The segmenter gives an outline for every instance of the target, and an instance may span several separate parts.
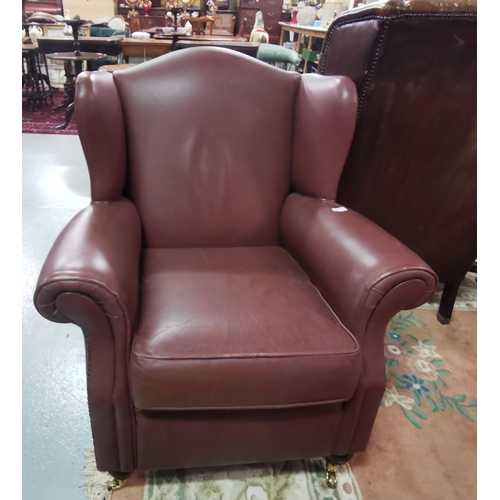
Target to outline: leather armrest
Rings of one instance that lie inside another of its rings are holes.
[[[104,312],[110,321],[116,324],[118,320],[130,332],[134,322],[137,307],[139,264],[141,244],[141,224],[136,208],[129,200],[122,198],[115,201],[103,202],[94,202],[75,216],[68,224],[57,238],[42,268],[35,293],[34,300],[35,306],[41,315],[50,320],[57,322],[77,322],[78,312],[59,308],[64,302],[61,298],[63,294],[68,293],[83,295],[93,300]]]
[[[34,297],[35,306],[42,316],[56,322],[71,322],[81,327],[86,339],[88,401],[98,469],[112,471],[130,471],[134,469],[133,411],[128,389],[128,360],[138,301],[139,265],[141,246],[141,223],[136,207],[128,200],[121,198],[116,200],[94,202],[75,216],[57,238],[42,268]]]
[[[418,307],[427,301],[437,288],[438,280],[436,275],[424,261],[400,242],[378,226],[359,214],[330,200],[307,197],[294,193],[289,196],[285,202],[281,217],[281,240],[283,245],[300,264],[343,324],[362,342],[364,335],[372,322],[377,330],[383,329],[394,314],[400,310]]]

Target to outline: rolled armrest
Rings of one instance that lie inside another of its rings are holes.
[[[337,316],[352,333],[361,341],[371,317],[379,306],[383,303],[384,315],[377,323],[386,325],[392,315],[403,309],[415,308],[425,303],[437,288],[438,280],[436,275],[424,261],[400,242],[378,226],[357,213],[329,200],[308,197],[293,193],[286,199],[281,218],[281,236],[283,245],[304,269]]]
[[[129,333],[135,320],[137,306],[139,263],[141,243],[141,223],[135,206],[128,200],[123,198],[115,201],[93,203],[74,217],[57,238],[42,268],[34,297],[35,306],[41,315],[50,320],[57,322],[72,322],[74,317],[67,317],[57,307],[59,297],[68,292],[86,296],[92,299],[104,312],[109,319],[125,321],[126,328]]]

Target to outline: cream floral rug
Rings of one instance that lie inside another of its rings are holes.
[[[362,500],[360,491],[351,469],[348,465],[339,467],[337,490],[327,488],[325,476],[325,463],[323,459],[309,460],[278,462],[270,464],[260,464],[199,469],[189,469],[148,473],[143,477],[134,477],[130,480],[131,484],[124,489],[113,494],[113,500],[125,499],[130,500]],[[86,448],[85,453],[85,463],[83,473],[87,478],[81,487],[86,491],[89,500],[111,500],[105,486],[110,477],[107,473],[97,471],[93,448]]]

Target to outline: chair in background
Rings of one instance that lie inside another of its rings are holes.
[[[323,456],[328,458],[328,485],[335,486],[335,467],[366,447],[385,386],[383,338],[387,323],[396,312],[423,304],[436,289],[437,275],[414,253],[369,220],[335,202],[337,184],[354,132],[357,98],[351,79],[286,72],[233,51],[217,48],[194,48],[175,52],[119,72],[87,72],[78,77],[75,116],[91,179],[91,204],[71,220],[55,242],[41,271],[34,299],[38,312],[54,322],[73,322],[81,327],[86,338],[89,406],[98,469],[114,475],[113,489],[134,471],[288,460]]]
[[[207,34],[212,35],[215,21],[213,17],[207,16],[202,16],[198,17],[191,17],[187,19],[192,25],[192,33],[195,35],[202,35]],[[208,33],[205,31],[208,30]]]
[[[256,58],[259,50],[259,44],[248,42],[233,42],[227,37],[229,41],[221,41],[223,40],[214,41],[180,40],[176,44],[176,50],[197,47],[219,47],[231,50],[234,50],[243,54]]]
[[[92,26],[90,29],[90,37],[100,37],[123,36],[126,34],[125,30],[117,29],[105,26]],[[119,63],[121,55],[120,57],[116,56],[109,56],[103,59],[96,61],[89,61],[88,65],[88,69],[92,71],[97,70],[102,66],[105,66]],[[114,18],[115,21],[119,18]]]
[[[284,69],[294,70],[300,63],[300,59],[296,51],[278,45],[265,43],[261,43],[258,48],[257,57],[260,60]]]
[[[444,288],[438,315],[440,323],[449,323],[459,285],[476,259],[477,232],[476,209],[477,205],[476,140],[477,17],[475,1],[459,0],[448,1],[436,0],[389,0],[345,12],[333,20],[324,42],[320,62],[320,72],[325,75],[347,75],[355,82],[359,96],[358,115],[353,144],[339,184],[338,200],[378,224],[422,257],[437,273]]]

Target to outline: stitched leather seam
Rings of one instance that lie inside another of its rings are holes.
[[[41,284],[36,294],[34,302],[39,313],[44,316],[38,308],[37,298],[42,291],[48,286],[54,283],[63,282],[72,282],[78,285],[80,283],[90,283],[100,287],[114,297],[120,308],[125,321],[126,329],[127,342],[131,341],[130,322],[128,315],[119,295],[114,292],[103,283],[98,280],[90,278],[71,276],[59,276]],[[116,377],[116,368],[113,371],[113,412],[115,423],[116,440],[118,448],[118,462],[122,470],[121,449],[121,444],[119,439],[115,404],[114,403],[114,396],[116,384],[115,375]],[[95,297],[80,290],[73,291],[68,290],[60,293],[76,293],[88,297],[96,303],[107,317],[117,318],[107,313],[101,302],[96,300]],[[116,333],[110,323],[111,330],[113,333],[113,344],[116,349],[116,341],[115,337]],[[54,302],[54,309],[57,314],[57,310]],[[129,392],[130,401],[132,401],[130,391]],[[87,369],[90,370],[90,364]]]
[[[388,271],[370,283],[365,290],[364,299],[360,301],[356,315],[359,319],[359,323],[355,327],[356,332],[361,331],[360,325],[363,320],[363,316],[362,312],[366,307],[367,300],[371,293],[374,292],[374,288],[383,281],[393,277],[397,278],[401,274],[405,274],[410,272],[423,273],[429,276],[436,283],[436,279],[434,275],[426,269],[422,267],[410,267],[402,269]],[[374,311],[382,299],[395,287],[405,282],[418,280],[424,283],[424,285],[428,285],[428,283],[418,276],[413,276],[413,277],[400,281],[396,284],[390,287],[390,289],[385,292],[374,305],[371,309]],[[365,321],[365,325],[362,330],[364,330],[369,321],[369,319]],[[415,304],[419,302],[409,305],[409,308]]]
[[[385,23],[380,34],[378,35],[379,37],[375,51],[373,56],[371,65],[361,91],[358,101],[358,108],[356,118],[357,120],[359,118],[368,90],[372,80],[382,52],[385,40],[389,25],[389,23]]]
[[[268,354],[259,354],[254,356],[248,355],[229,355],[186,357],[159,357],[141,354],[139,354],[135,351],[133,351],[133,355],[138,358],[145,359],[149,359],[169,361],[198,361],[215,360],[217,361],[239,359],[272,359],[283,358],[306,357],[335,356],[355,357],[360,351],[359,347],[354,351],[350,351],[343,353],[306,353],[302,354],[298,353]]]
[[[389,290],[379,301],[375,307],[372,310],[364,326],[364,333],[363,338],[365,335],[371,320],[376,311],[377,307],[387,294],[391,291],[396,287],[402,284],[411,282],[412,281],[422,281],[417,278],[413,278],[400,282]],[[354,430],[352,434],[350,439],[349,446],[351,446],[358,425],[360,414],[356,415],[356,423],[353,428]],[[364,360],[363,359],[362,370],[363,376],[366,377],[366,372]],[[362,408],[365,397],[366,391],[366,387],[365,389],[362,400],[360,404],[360,409]],[[344,422],[344,418],[342,418],[342,423]],[[383,338],[382,341],[383,344]]]
[[[172,411],[199,411],[212,410],[216,411],[227,410],[251,410],[291,408],[316,406],[341,403],[349,399],[349,398],[343,399],[327,400],[314,402],[298,403],[293,403],[278,405],[233,406],[215,407],[170,407],[148,408],[139,408],[134,406],[136,412],[141,412]]]

